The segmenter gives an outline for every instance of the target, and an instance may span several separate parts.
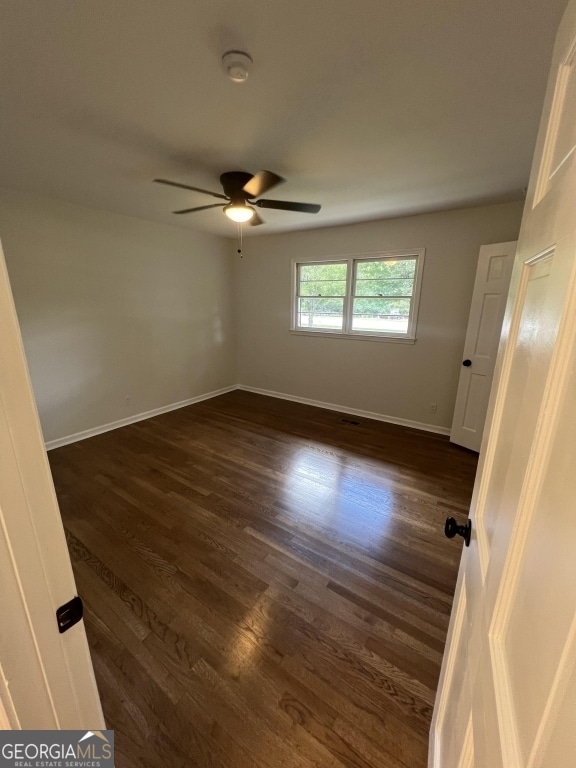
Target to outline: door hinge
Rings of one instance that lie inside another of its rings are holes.
[[[83,603],[80,597],[76,596],[71,600],[57,609],[56,614],[57,623],[59,632],[63,633],[80,621],[83,616]]]

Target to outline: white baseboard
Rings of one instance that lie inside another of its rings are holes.
[[[50,450],[79,441],[159,415],[221,395],[238,389],[267,396],[322,408],[361,417],[444,435],[450,435],[449,428],[398,418],[383,414],[352,408],[345,406],[243,385],[234,385],[132,416],[103,425],[49,441],[45,444],[46,450]]]
[[[451,430],[445,427],[394,417],[383,414],[351,408],[347,406],[324,402],[273,391],[242,385],[238,385],[237,389],[272,397],[304,404],[375,420],[430,432],[443,435],[449,435]]]
[[[214,391],[132,416],[67,436],[49,441],[45,445],[47,451],[72,443],[92,437],[102,433],[132,424],[159,415],[221,395],[237,389],[237,385],[234,385]]]

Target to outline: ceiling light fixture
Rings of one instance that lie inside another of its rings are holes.
[[[228,76],[233,82],[242,83],[247,79],[253,63],[252,59],[246,52],[235,50],[230,50],[223,55],[222,60],[223,67]]]
[[[251,220],[255,213],[254,208],[243,203],[231,203],[223,207],[223,210],[226,216],[233,221],[239,223],[243,223]]]

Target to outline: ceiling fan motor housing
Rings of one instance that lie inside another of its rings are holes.
[[[223,188],[224,194],[234,202],[240,201],[242,202],[250,197],[243,188],[253,177],[252,174],[241,171],[234,171],[221,174],[220,179]]]

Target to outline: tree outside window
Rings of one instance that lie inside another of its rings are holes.
[[[295,262],[296,279],[295,306],[293,330],[317,333],[376,336],[386,338],[415,338],[415,325],[424,254],[423,250],[412,254],[389,254],[378,256],[348,258],[336,261],[316,262]]]

